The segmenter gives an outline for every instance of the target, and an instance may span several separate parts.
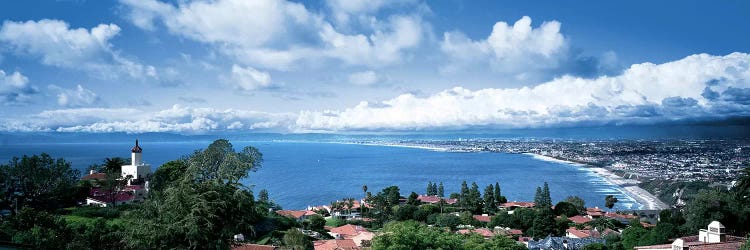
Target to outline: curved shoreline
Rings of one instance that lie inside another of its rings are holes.
[[[528,155],[540,160],[566,164],[584,168],[596,174],[611,184],[619,187],[624,193],[626,195],[642,206],[638,209],[647,210],[662,210],[670,207],[667,205],[654,195],[638,186],[640,182],[636,180],[625,179],[615,174],[606,168],[596,167],[581,163],[564,160],[548,156],[541,155],[533,153],[522,153]]]

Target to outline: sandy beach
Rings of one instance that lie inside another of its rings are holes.
[[[625,193],[644,207],[639,209],[650,210],[660,210],[669,208],[669,206],[661,201],[656,196],[645,190],[637,186],[639,181],[630,179],[626,179],[619,176],[604,168],[596,167],[589,167],[584,164],[563,160],[547,156],[530,153],[524,153],[540,160],[550,161],[574,165],[582,167],[585,167],[603,178],[607,181],[622,188]]]

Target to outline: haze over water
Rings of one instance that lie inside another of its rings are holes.
[[[325,205],[334,200],[350,197],[363,198],[362,185],[367,185],[370,192],[375,193],[385,187],[395,185],[400,186],[402,196],[407,196],[411,192],[424,193],[428,181],[442,181],[445,185],[446,196],[453,192],[459,192],[461,181],[477,182],[482,192],[488,184],[500,183],[504,195],[511,201],[533,201],[535,189],[545,181],[549,183],[553,201],[557,202],[570,195],[576,195],[583,198],[589,206],[603,207],[605,195],[613,194],[620,200],[614,209],[638,208],[639,204],[621,192],[620,188],[607,182],[602,178],[583,168],[567,164],[539,160],[527,155],[480,152],[448,152],[417,148],[318,142],[250,141],[231,141],[237,150],[248,145],[256,146],[264,155],[264,165],[243,182],[257,192],[265,187],[270,193],[270,197],[286,209],[302,209],[310,205]],[[128,158],[132,141],[112,143],[51,143],[7,144],[0,146],[0,161],[5,162],[13,156],[46,152],[55,157],[62,157],[69,161],[84,174],[85,170],[90,164],[99,163],[106,157],[118,156]],[[170,142],[157,142],[141,140],[144,160],[155,168],[165,162],[189,154],[194,150],[207,147],[210,141]]]

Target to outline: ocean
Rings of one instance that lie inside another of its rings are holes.
[[[403,197],[411,192],[424,193],[429,181],[444,183],[446,195],[460,191],[461,181],[476,182],[482,192],[487,185],[499,182],[504,196],[511,201],[533,201],[535,190],[546,181],[549,185],[553,202],[561,201],[571,194],[585,199],[587,206],[604,207],[604,197],[611,194],[620,199],[613,210],[639,209],[640,205],[619,188],[585,168],[575,165],[538,159],[529,155],[482,152],[450,152],[432,149],[328,142],[265,141],[231,141],[237,151],[248,145],[256,147],[264,154],[263,166],[242,182],[253,190],[268,189],[271,199],[286,209],[303,209],[311,205],[325,205],[335,200],[350,197],[359,198],[363,197],[362,185],[368,185],[368,191],[375,193],[390,185],[399,185]],[[47,143],[41,142],[0,144],[0,162],[5,163],[14,156],[46,152],[52,156],[65,158],[84,174],[86,168],[91,164],[100,163],[107,157],[123,157],[129,159],[133,141],[109,141],[105,142],[66,143]],[[210,140],[179,142],[160,142],[141,140],[144,160],[155,168],[164,163],[208,146]]]

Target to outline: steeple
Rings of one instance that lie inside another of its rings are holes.
[[[132,153],[141,153],[143,148],[139,147],[138,141],[136,138],[135,145],[131,150]]]

